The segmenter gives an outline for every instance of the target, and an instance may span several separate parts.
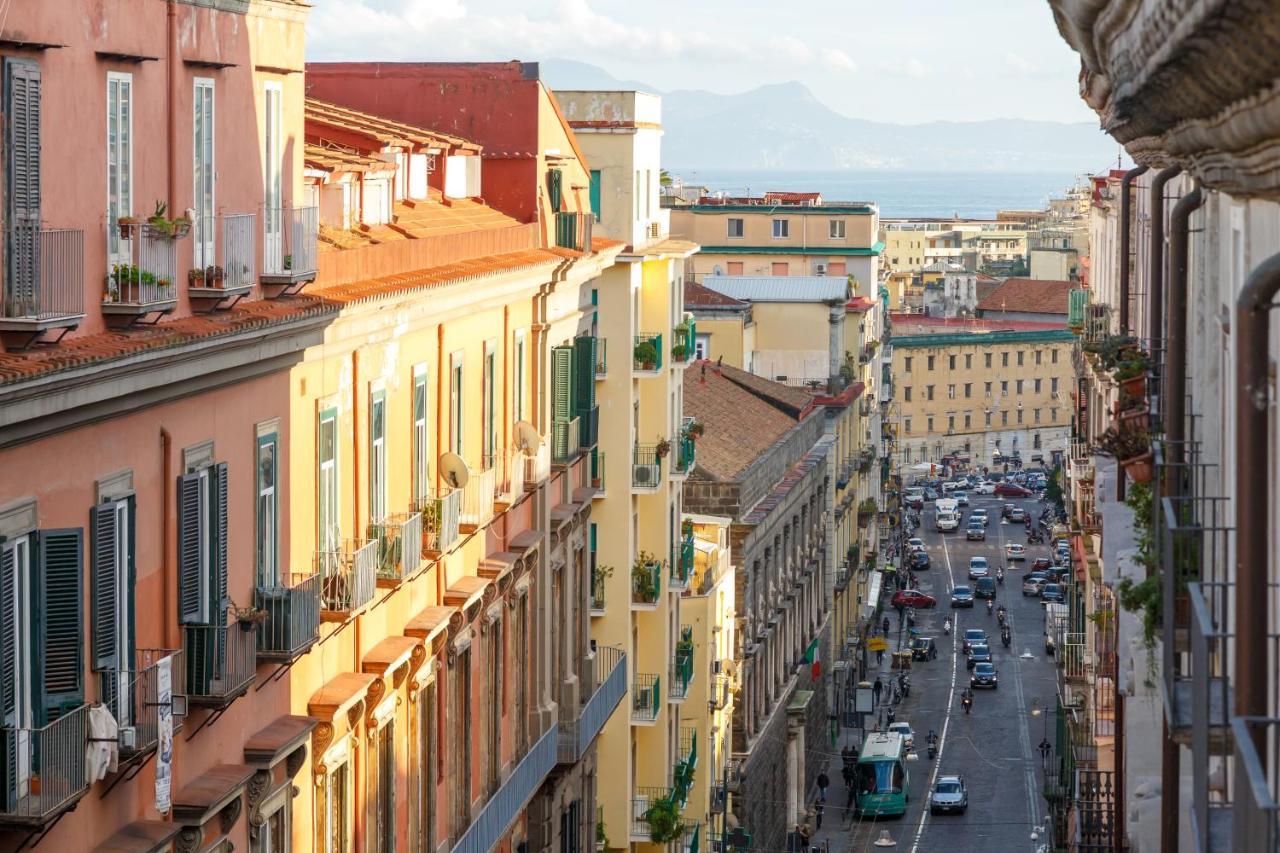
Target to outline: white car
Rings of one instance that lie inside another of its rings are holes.
[[[1010,543],[1006,545],[1006,555],[1008,560],[1026,560],[1026,555],[1025,546],[1019,543]]]
[[[914,537],[907,540],[908,553],[919,551],[923,551],[925,547],[923,540],[919,538]]]
[[[968,484],[964,481],[950,481],[948,482],[944,482],[941,487],[943,493],[949,493],[959,488],[962,488]]]
[[[978,508],[970,511],[969,517],[970,523],[976,519],[981,521],[984,527],[989,526],[990,520],[987,510],[984,508]]]
[[[958,506],[966,507],[970,504],[967,491],[957,490],[951,494]]]
[[[898,734],[902,736],[904,749],[908,752],[913,751],[914,747],[914,736],[910,724],[904,721],[899,721],[891,724],[888,729],[888,733]]]
[[[988,561],[983,557],[971,557],[968,570],[968,576],[970,580],[975,580],[981,578],[988,577],[990,571]]]
[[[996,484],[991,481],[983,481],[973,487],[974,494],[989,495],[994,495],[996,490]]]

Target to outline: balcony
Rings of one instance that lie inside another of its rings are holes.
[[[679,434],[674,444],[674,456],[670,465],[670,474],[672,478],[683,480],[693,469],[696,459],[696,441],[691,431],[695,422],[693,418],[687,416],[683,421]]]
[[[632,807],[631,842],[646,843],[651,842],[651,830],[647,818],[650,808],[661,801],[670,803],[671,797],[671,792],[669,788],[655,787],[637,787],[632,800]]]
[[[197,218],[193,224],[192,235],[196,249],[194,266],[188,273],[188,296],[193,300],[204,302],[210,310],[221,307],[229,308],[251,291],[254,282],[256,218],[253,213],[243,214],[229,214]]]
[[[522,497],[525,491],[525,477],[528,459],[523,450],[512,448],[484,458],[485,465],[495,471],[495,501],[508,508]]]
[[[695,538],[691,531],[682,535],[677,558],[671,569],[670,584],[673,590],[687,590],[694,570]]]
[[[315,280],[317,273],[317,253],[319,220],[317,207],[263,207],[263,269],[259,279],[268,297],[297,292],[305,283]]]
[[[589,408],[580,410],[576,419],[579,424],[578,446],[580,450],[588,450],[596,447],[598,443],[599,425],[599,405],[593,405]]]
[[[711,684],[711,696],[710,701],[715,710],[722,710],[728,706],[731,700],[732,694],[732,682],[730,676],[721,674],[714,677]]]
[[[560,764],[574,764],[583,757],[626,693],[627,681],[627,666],[626,655],[621,649],[605,646],[597,646],[591,665],[590,679],[584,686],[582,706],[578,710],[576,716],[561,720],[557,758]]]
[[[677,751],[677,757],[674,772],[678,785],[683,785],[686,796],[676,798],[682,801],[686,799],[688,789],[691,784],[698,760],[697,728],[681,728]]]
[[[26,333],[29,343],[47,330],[76,328],[84,316],[84,262],[83,231],[70,229],[39,229],[36,223],[24,223],[11,227],[7,235],[10,275],[0,307],[0,332]]]
[[[1069,848],[1073,851],[1106,851],[1115,850],[1115,834],[1124,830],[1115,825],[1116,807],[1116,786],[1111,771],[1077,769],[1075,775],[1074,820],[1072,844]]]
[[[555,227],[556,245],[561,248],[587,253],[592,252],[592,233],[594,218],[593,213],[563,212],[555,213]]]
[[[596,490],[598,496],[604,496],[606,489],[606,481],[605,476],[606,468],[605,464],[606,458],[605,452],[597,448],[593,449],[591,457],[590,474],[592,488]]]
[[[663,699],[661,692],[660,676],[656,674],[637,674],[632,685],[631,710],[631,723],[646,725],[656,722]]]
[[[358,540],[346,539],[329,549],[317,552],[315,558],[315,571],[321,578],[321,600],[322,618],[335,621],[344,620],[370,603],[375,597],[378,560],[378,542],[371,540]]]
[[[460,532],[461,491],[450,490],[443,493],[414,502],[412,509],[420,512],[423,520],[422,533],[422,553],[424,557],[435,558],[447,551],[457,542]]]
[[[0,826],[18,829],[37,830],[70,809],[87,792],[89,785],[86,770],[86,748],[88,744],[88,706],[82,705],[43,727],[0,727],[0,741],[7,759],[4,763],[4,801],[0,803]]]
[[[677,702],[682,702],[687,698],[689,689],[693,676],[694,651],[690,628],[682,628],[682,636],[676,645],[673,662],[670,674],[670,700]]]
[[[1079,333],[1085,328],[1086,310],[1089,303],[1090,290],[1081,288],[1074,288],[1069,291],[1068,320],[1067,326],[1073,331]]]
[[[538,739],[484,805],[452,849],[452,853],[486,853],[497,848],[503,837],[555,766],[557,760],[558,726],[554,723]]]
[[[661,372],[663,365],[663,335],[659,334],[642,334],[634,336],[633,343],[633,372],[644,375],[657,375]]]
[[[321,577],[317,574],[293,573],[290,586],[258,586],[255,591],[255,606],[268,614],[258,630],[258,657],[265,659],[291,661],[304,653],[318,640],[321,598]]]
[[[687,824],[685,833],[681,840],[683,853],[700,853],[701,837],[701,821],[695,821],[691,824]]]
[[[661,584],[663,569],[663,561],[653,560],[637,561],[632,570],[632,610],[655,610],[661,594]]]
[[[595,347],[595,379],[600,380],[607,378],[607,366],[608,362],[607,357],[607,339],[597,337]]]
[[[1221,835],[1229,821],[1230,799],[1224,799],[1229,787],[1227,780],[1215,780],[1215,769],[1221,765],[1221,757],[1230,754],[1233,746],[1229,726],[1235,703],[1230,654],[1235,644],[1234,632],[1229,627],[1234,609],[1235,584],[1220,582],[1192,582],[1187,584],[1190,613],[1190,632],[1189,695],[1176,697],[1180,701],[1186,698],[1190,726],[1192,795],[1190,812],[1193,835],[1197,837],[1199,850],[1230,850],[1229,846],[1214,846],[1214,838]],[[1275,589],[1269,589],[1267,598],[1274,598]]]
[[[575,417],[570,419],[554,419],[552,425],[551,454],[553,464],[566,464],[576,459],[580,451],[580,419]]]
[[[494,516],[494,497],[496,485],[496,471],[490,467],[477,470],[470,470],[466,481],[461,488],[461,499],[459,522],[462,527],[474,530],[486,525]]]
[[[422,544],[423,531],[422,514],[415,512],[393,514],[380,521],[368,525],[367,536],[377,545],[377,581],[385,585],[394,586],[416,573],[422,563]]]
[[[648,494],[655,493],[661,485],[661,459],[658,454],[656,445],[644,445],[636,444],[633,451],[632,476],[632,493]]]
[[[113,249],[106,276],[101,309],[104,315],[130,318],[132,322],[152,314],[169,313],[177,304],[176,272],[177,262],[177,240],[147,223],[140,222],[131,224],[122,224],[110,232],[109,244]]]
[[[694,357],[696,337],[696,326],[692,320],[686,320],[675,327],[672,331],[672,340],[671,353],[673,366],[682,367],[687,366]]]
[[[108,669],[99,672],[100,699],[118,723],[117,737],[120,759],[128,761],[148,753],[157,746],[159,735],[159,695],[158,672],[161,659],[169,658],[171,695],[180,696],[185,694],[183,683],[185,664],[183,651],[171,649],[138,649],[133,667],[129,669]]]
[[[248,691],[256,676],[256,654],[257,640],[255,626],[251,623],[240,622],[229,626],[213,625],[184,625],[184,649],[186,657],[186,677],[189,703],[221,710]]]
[[[551,464],[551,448],[546,442],[542,442],[536,452],[527,456],[525,460],[525,470],[524,481],[527,488],[533,488],[542,483],[550,476]]]
[[[1245,786],[1235,791],[1234,803],[1229,800],[1210,813],[1207,829],[1211,842],[1207,849],[1213,851],[1233,851],[1232,840],[1235,834],[1252,840],[1249,850],[1274,851],[1280,848],[1280,777],[1275,773],[1278,757],[1275,744],[1280,743],[1280,718],[1234,716],[1231,721],[1236,760],[1242,769]],[[1200,829],[1195,824],[1198,815],[1192,811],[1193,828]]]

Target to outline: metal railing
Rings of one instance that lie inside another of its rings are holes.
[[[655,489],[660,485],[661,471],[661,460],[657,453],[657,445],[646,445],[636,444],[633,451],[632,476],[632,484],[633,488],[650,489]]]
[[[110,669],[99,672],[99,700],[108,708],[118,725],[117,740],[121,757],[127,758],[147,752],[157,745],[159,733],[159,700],[158,670],[160,659],[169,658],[171,695],[185,694],[184,682],[185,666],[183,649],[138,649],[136,653],[134,666],[128,669]]]
[[[313,573],[292,573],[290,585],[257,586],[255,590],[255,606],[266,612],[267,616],[258,631],[258,655],[264,658],[289,660],[302,653],[319,639],[321,575]]]
[[[377,545],[377,575],[379,579],[400,581],[412,575],[419,567],[422,557],[421,545],[423,534],[422,514],[415,512],[393,514],[380,521],[368,525],[367,536]]]
[[[696,552],[693,532],[682,535],[676,560],[672,565],[670,576],[670,584],[673,589],[683,590],[688,588],[694,568],[694,556]]]
[[[159,234],[149,223],[140,223],[118,225],[118,250],[108,268],[103,296],[103,310],[109,313],[123,309],[133,312],[137,309],[176,303],[177,293],[175,278],[177,262],[177,242],[175,238]]]
[[[1280,767],[1280,719],[1268,717],[1234,716],[1231,721],[1235,758],[1242,770],[1243,789],[1236,792],[1233,803],[1221,809],[1231,826],[1229,838],[1250,839],[1250,850],[1273,851],[1280,849],[1280,776],[1267,770]],[[1225,849],[1245,850],[1245,845],[1241,843],[1232,848],[1228,845]]]
[[[552,424],[552,461],[556,463],[564,463],[573,460],[578,455],[581,435],[578,417],[569,419],[555,419]]]
[[[634,336],[633,343],[633,370],[638,371],[659,371],[663,365],[663,334],[643,334]]]
[[[184,625],[184,648],[187,668],[186,677],[189,700],[193,704],[219,707],[227,704],[246,692],[256,676],[256,626],[252,623],[239,623],[228,626],[214,625]]]
[[[694,652],[691,641],[682,640],[676,647],[673,657],[673,661],[670,673],[670,699],[677,701],[681,701],[687,698],[689,687],[693,678],[694,666]]]
[[[607,339],[597,337],[595,345],[595,378],[602,379],[607,377],[607,367],[608,363],[607,354]]]
[[[656,606],[661,593],[663,566],[662,561],[654,561],[633,566],[632,573],[632,604],[643,606]]]
[[[264,243],[262,281],[267,284],[287,284],[314,279],[316,274],[319,218],[317,207],[263,207],[263,239]]]
[[[660,676],[656,674],[649,674],[637,673],[632,687],[631,720],[635,722],[649,723],[656,721],[663,699],[661,693]]]
[[[1192,776],[1191,820],[1192,830],[1200,842],[1197,849],[1210,850],[1211,827],[1218,822],[1222,810],[1230,807],[1230,780],[1223,778],[1221,786],[1214,786],[1214,758],[1231,752],[1230,719],[1234,706],[1230,653],[1236,639],[1230,627],[1234,606],[1235,584],[1219,582],[1189,582],[1187,586],[1190,614],[1190,662],[1189,695],[1177,699],[1187,699],[1186,712],[1190,719]],[[1277,590],[1270,588],[1264,593],[1273,597]]]
[[[585,213],[559,211],[555,215],[556,245],[562,248],[589,253],[592,249],[592,231],[594,215],[589,212]]]
[[[341,613],[349,613],[360,609],[372,601],[375,595],[378,559],[378,544],[375,540],[345,539],[329,550],[317,551],[315,559],[315,570],[321,577],[321,605],[323,610]]]
[[[644,786],[636,788],[635,794],[632,799],[632,811],[631,840],[647,842],[651,841],[651,830],[647,817],[650,807],[659,801],[666,801],[671,799],[671,792],[669,788]]]
[[[484,459],[485,465],[495,471],[495,500],[510,505],[523,496],[525,487],[526,457],[523,451],[517,448],[501,451],[492,456],[486,455]]]
[[[591,467],[590,474],[592,487],[598,492],[604,493],[606,487],[605,470],[606,452],[597,448],[593,452],[591,458]]]
[[[475,527],[480,527],[488,523],[494,516],[494,498],[496,482],[496,473],[492,467],[471,470],[466,483],[461,489],[461,505],[459,517],[460,524]]]
[[[452,848],[452,853],[488,853],[496,847],[510,826],[522,813],[526,805],[557,763],[558,727],[554,722],[538,739],[511,772],[507,778],[482,807],[479,813]]]
[[[413,503],[412,509],[421,513],[423,519],[422,534],[422,556],[429,557],[449,550],[459,538],[459,525],[462,493],[458,490],[450,490],[443,493]]]
[[[589,408],[580,410],[576,419],[579,425],[578,447],[583,450],[596,447],[599,439],[599,405],[594,405]]]
[[[693,426],[695,420],[689,416],[683,419],[673,450],[675,454],[670,467],[672,476],[686,476],[692,469],[696,460],[696,441],[690,430]]]
[[[13,225],[7,233],[9,278],[3,285],[3,299],[0,303],[0,318],[13,320],[44,321],[67,317],[78,317],[84,315],[84,234],[80,229],[40,229],[36,223]]]
[[[551,468],[551,446],[546,442],[542,442],[536,453],[527,456],[525,462],[526,467],[524,478],[526,485],[533,486],[543,482],[549,477]]]
[[[684,365],[688,364],[694,356],[696,336],[694,321],[687,321],[672,329],[672,364]]]
[[[1063,676],[1070,681],[1085,682],[1091,680],[1092,670],[1092,663],[1087,652],[1086,637],[1085,632],[1069,631],[1064,634],[1057,657]]]
[[[575,763],[585,754],[626,693],[627,681],[626,653],[621,649],[607,646],[597,646],[590,667],[590,678],[583,693],[583,702],[575,717],[560,720],[558,759],[560,763]]]
[[[1115,833],[1123,830],[1115,825],[1116,805],[1116,789],[1112,771],[1077,769],[1074,782],[1074,835],[1070,849],[1076,853],[1109,853],[1115,849]]]
[[[18,824],[39,827],[67,808],[88,790],[89,783],[86,770],[86,748],[88,744],[88,706],[82,705],[42,727],[0,727],[0,740],[5,754],[3,800],[0,804],[0,823]]]
[[[731,688],[732,686],[730,676],[722,674],[714,677],[711,683],[711,701],[716,710],[723,710],[729,703],[732,692]]]
[[[188,276],[188,286],[194,290],[209,290],[239,292],[249,289],[254,282],[256,215],[252,213],[240,214],[226,214],[195,218],[192,227],[194,248],[194,265]]]
[[[701,839],[701,821],[695,821],[691,824],[686,824],[686,830],[682,840],[682,845],[683,853],[700,853]]]

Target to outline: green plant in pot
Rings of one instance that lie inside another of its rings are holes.
[[[667,844],[678,840],[684,833],[684,828],[678,807],[672,798],[662,797],[651,802],[642,817],[649,824],[651,841],[656,844]]]
[[[644,369],[648,370],[654,368],[657,362],[657,349],[652,340],[644,340],[636,344],[634,348],[634,361]]]
[[[1150,482],[1153,475],[1153,457],[1150,434],[1144,429],[1131,429],[1121,424],[1110,427],[1098,437],[1097,450],[1101,453],[1115,458],[1124,468],[1127,475],[1136,483]]]
[[[642,551],[637,555],[632,571],[633,592],[637,601],[644,602],[651,602],[656,601],[658,592],[658,583],[660,583],[660,572],[654,571],[653,567],[657,562],[656,558],[648,552]]]
[[[688,351],[686,345],[682,343],[679,343],[672,346],[671,354],[674,360],[679,361],[684,361]]]

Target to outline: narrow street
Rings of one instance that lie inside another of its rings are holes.
[[[882,830],[887,830],[900,851],[962,853],[966,851],[1035,851],[1039,844],[1030,839],[1032,828],[1044,818],[1038,745],[1054,722],[1050,715],[1031,716],[1034,701],[1054,707],[1054,662],[1044,654],[1042,609],[1038,598],[1021,595],[1022,577],[1034,558],[1048,555],[1048,546],[1029,546],[1026,564],[1016,564],[998,590],[997,603],[1007,607],[1014,637],[1009,650],[1001,646],[997,621],[979,600],[973,609],[950,609],[951,587],[968,583],[967,570],[970,556],[986,556],[992,567],[1005,564],[1004,547],[1007,542],[1026,542],[1023,526],[1002,523],[999,508],[1006,502],[1020,503],[1037,516],[1042,506],[1034,500],[1016,501],[988,496],[972,496],[970,510],[983,506],[992,517],[986,542],[968,541],[962,530],[944,535],[934,529],[932,504],[926,506],[918,535],[925,541],[933,568],[916,573],[922,590],[938,598],[938,607],[916,614],[921,634],[935,638],[939,654],[935,660],[913,664],[910,696],[897,707],[896,720],[912,724],[918,759],[909,763],[910,800],[905,818],[862,822],[842,813],[846,798],[838,755],[832,763],[828,811],[820,839],[829,839],[831,851],[870,851]],[[981,627],[988,632],[1001,686],[995,690],[977,690],[970,716],[964,713],[959,694],[969,680],[960,638],[965,628]],[[927,794],[938,774],[962,774],[969,793],[969,808],[965,814],[931,816],[925,807]],[[927,734],[932,729],[940,737],[940,753],[933,762],[927,758]],[[897,615],[888,607],[893,645],[899,642]],[[948,614],[955,618],[951,636],[944,635],[942,622]],[[858,736],[857,730],[843,730],[841,746]],[[891,675],[887,654],[881,672],[886,683]]]

